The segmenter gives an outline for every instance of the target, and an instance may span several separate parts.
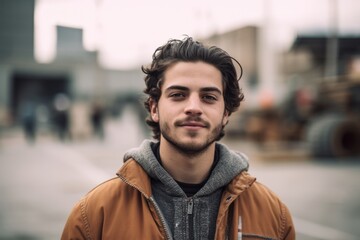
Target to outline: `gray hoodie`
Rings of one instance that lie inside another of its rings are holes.
[[[174,239],[178,240],[199,239],[213,239],[215,232],[216,219],[220,200],[223,188],[236,176],[241,172],[248,169],[248,163],[244,154],[234,152],[229,149],[224,144],[216,143],[216,147],[219,152],[219,161],[211,173],[206,183],[196,194],[191,197],[187,197],[183,190],[162,166],[157,159],[152,149],[156,143],[146,139],[138,148],[132,149],[127,152],[124,157],[124,161],[133,158],[141,165],[151,178],[152,182],[152,194],[165,219],[169,229]]]

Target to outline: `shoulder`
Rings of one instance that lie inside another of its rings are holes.
[[[99,204],[104,203],[114,198],[118,197],[126,186],[126,184],[118,177],[114,177],[98,185],[88,192],[81,200],[82,202]]]
[[[121,200],[120,196],[123,195],[124,189],[126,186],[117,176],[100,184],[91,190],[76,203],[72,210],[68,221],[76,219],[82,222],[82,225],[86,228],[87,225],[91,225],[94,226],[99,225],[98,221],[102,221],[102,218],[105,216],[106,212],[113,208],[117,204],[121,204],[120,200]],[[97,222],[95,225],[93,221]]]
[[[240,197],[238,198],[245,199],[249,199],[249,201],[255,205],[261,204],[272,205],[277,205],[281,204],[280,198],[269,188],[265,185],[257,181],[256,177],[250,175],[247,171],[243,171],[237,176],[236,176],[228,186],[228,191],[234,193]]]
[[[281,201],[278,195],[271,190],[271,189],[261,182],[255,181],[249,188],[247,192],[250,195],[256,198],[258,198],[264,201],[270,202],[275,204]]]
[[[124,164],[117,173],[117,177],[108,180],[98,185],[91,190],[85,195],[81,201],[83,205],[87,205],[87,209],[109,209],[129,206],[129,199],[140,199],[144,197],[147,198],[151,195],[151,182],[149,177],[140,165],[135,161],[130,159],[124,163]]]
[[[248,208],[254,211],[259,212],[259,214],[267,212],[271,213],[271,215],[275,215],[279,216],[284,215],[287,210],[288,212],[286,205],[282,201],[277,194],[273,192],[270,188],[258,181],[254,181],[240,196],[240,199],[246,200],[246,204]],[[277,216],[272,216],[275,217]]]
[[[102,222],[103,222],[106,214],[105,213],[113,201],[115,195],[119,194],[119,190],[122,184],[119,178],[113,178],[100,184],[93,189],[77,202],[70,213],[64,228],[61,239],[98,239],[101,231]]]
[[[271,190],[266,186],[259,182],[255,181],[245,190],[240,194],[237,202],[238,213],[242,216],[244,223],[250,223],[255,226],[262,226],[263,230],[273,236],[286,236],[293,233],[293,224],[291,215],[289,210],[279,197]],[[246,228],[250,232],[261,232],[260,229],[255,229],[249,230],[254,227]]]
[[[104,204],[108,205],[110,204],[119,203],[119,199],[123,199],[135,194],[141,193],[137,190],[144,188],[144,185],[149,182],[147,175],[146,175],[139,164],[132,160],[126,161],[117,173],[117,176],[106,181],[98,185],[88,192],[85,196],[82,201],[88,204],[94,204],[102,206]]]
[[[129,182],[130,180],[120,176],[115,177],[98,185],[85,195],[74,207],[69,216],[64,230],[62,239],[101,239],[101,234],[118,235],[124,234],[125,228],[116,228],[114,226],[125,219],[129,216],[132,216],[132,221],[137,222],[145,216],[147,216],[150,220],[150,213],[147,209],[147,201],[143,194],[135,187],[136,183]],[[138,183],[141,183],[140,179]]]

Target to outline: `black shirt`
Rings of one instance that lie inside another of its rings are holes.
[[[175,180],[188,197],[190,197],[197,193],[205,184],[210,176],[210,175],[212,171],[215,167],[219,160],[219,151],[217,146],[215,149],[214,160],[212,166],[210,170],[210,174],[209,175],[205,180],[198,184],[194,184],[181,182]],[[152,149],[157,159],[162,166],[162,164],[159,148],[159,143],[152,145],[154,146],[153,149]]]

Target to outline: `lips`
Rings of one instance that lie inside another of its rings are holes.
[[[209,123],[199,118],[195,119],[192,118],[188,119],[180,120],[176,122],[175,121],[175,125],[180,127],[195,128],[193,129],[203,128],[207,128],[209,127]]]
[[[203,123],[195,122],[183,122],[185,123],[180,124],[180,126],[187,127],[206,127]]]

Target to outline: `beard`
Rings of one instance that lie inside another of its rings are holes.
[[[160,125],[161,134],[165,140],[171,144],[175,149],[185,155],[192,156],[200,154],[209,148],[209,146],[213,144],[218,139],[222,132],[224,127],[221,123],[211,130],[210,134],[202,141],[198,143],[193,142],[193,141],[188,142],[180,141],[182,140],[171,135],[171,130],[168,124],[164,123],[162,127]],[[187,133],[190,138],[194,138],[200,133],[196,132],[189,132]],[[209,128],[209,125],[207,125],[207,128]],[[174,125],[177,126],[177,124]]]

